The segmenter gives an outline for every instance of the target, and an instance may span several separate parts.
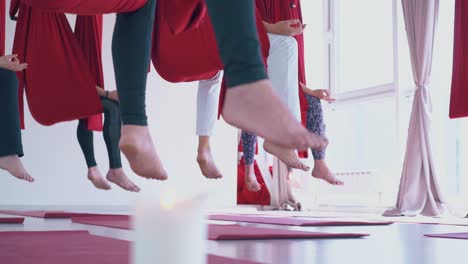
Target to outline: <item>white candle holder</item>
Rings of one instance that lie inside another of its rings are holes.
[[[175,193],[163,193],[160,199],[148,198],[140,200],[137,204],[133,221],[133,225],[135,232],[135,239],[132,245],[131,264],[205,264],[207,261],[207,251],[206,247],[207,241],[207,231],[206,216],[204,212],[204,197],[200,196],[194,199],[179,201],[175,199]]]

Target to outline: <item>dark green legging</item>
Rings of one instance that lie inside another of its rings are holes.
[[[156,0],[148,0],[144,7],[134,12],[117,14],[117,16],[112,43],[112,50],[116,82],[119,95],[122,118],[123,124],[147,126],[147,121],[145,101],[146,87],[148,68],[150,65],[150,53],[154,19],[156,4]]]
[[[263,61],[258,36],[255,15],[255,1],[251,0],[206,0],[208,10],[215,32],[221,57],[224,64],[224,75],[226,79],[228,87],[251,83],[260,80],[267,79],[267,75]]]
[[[103,135],[108,154],[109,162],[109,167],[112,169],[122,168],[119,144],[122,123],[120,117],[119,104],[112,100],[101,97],[101,101],[104,109],[104,120]],[[80,120],[77,129],[77,137],[85,158],[88,168],[97,166],[94,153],[93,132],[87,129],[85,120]]]
[[[144,7],[134,12],[118,14],[114,32],[112,50],[117,87],[119,94],[123,125],[137,125],[146,126],[147,122],[145,100],[147,73],[150,62],[150,55],[156,0],[149,0]],[[220,52],[225,68],[225,75],[229,87],[253,82],[267,78],[262,60],[256,28],[253,0],[206,0],[209,12],[215,31]]]
[[[14,155],[23,156],[23,152],[21,136],[18,100],[18,82],[16,74],[14,72],[0,68],[0,129],[1,133],[0,140],[0,157],[2,157]]]

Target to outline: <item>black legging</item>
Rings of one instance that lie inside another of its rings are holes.
[[[147,126],[147,121],[145,100],[148,69],[150,65],[150,52],[156,4],[156,0],[148,0],[144,7],[134,12],[117,14],[112,43],[112,50],[117,89],[119,94],[120,104],[123,124],[128,125],[134,125]]]
[[[112,100],[102,97],[101,100],[104,111],[104,120],[103,135],[108,153],[109,163],[109,167],[112,169],[122,168],[119,144],[122,123],[120,117],[119,104]],[[83,119],[79,121],[77,132],[77,137],[81,148],[85,157],[88,168],[97,166],[94,153],[93,132],[87,129],[86,125],[86,121]]]
[[[206,0],[208,10],[214,29],[221,57],[224,64],[224,75],[226,79],[228,87],[251,83],[260,80],[267,79],[267,75],[263,61],[258,36],[255,15],[255,1],[249,0]]]
[[[21,136],[18,100],[18,82],[16,74],[14,72],[0,68],[0,131],[2,131],[0,138],[0,157],[2,157],[14,155],[23,156],[23,152]]]

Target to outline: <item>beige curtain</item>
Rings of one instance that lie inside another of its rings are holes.
[[[439,8],[439,0],[402,0],[403,9],[408,42],[410,50],[413,75],[416,86],[412,111],[410,120],[405,159],[400,184],[396,208],[386,211],[383,215],[390,216],[404,215],[411,216],[422,214],[428,216],[440,216],[445,209],[435,171],[430,139],[431,123],[431,101],[428,86],[430,77],[432,60],[434,38]]]

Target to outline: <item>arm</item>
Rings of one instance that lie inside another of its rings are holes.
[[[107,91],[102,88],[98,86],[96,86],[97,92],[99,96],[107,98],[113,100],[117,102],[119,102],[118,92],[116,90],[112,91]]]
[[[307,94],[322,100],[329,102],[334,102],[336,99],[332,97],[331,96],[328,90],[323,89],[319,89],[313,90],[307,87],[305,84],[301,83],[300,82],[301,89],[302,87],[303,92]]]
[[[292,19],[290,20],[285,20],[272,24],[265,21],[262,21],[264,26],[268,33],[276,34],[278,35],[293,36],[297,35],[302,34],[303,30],[305,26],[301,24],[300,20],[296,19]]]
[[[2,56],[0,58],[0,68],[1,68],[12,71],[22,71],[26,69],[28,65],[28,64],[19,62],[18,55],[14,54],[16,55],[12,55]]]

